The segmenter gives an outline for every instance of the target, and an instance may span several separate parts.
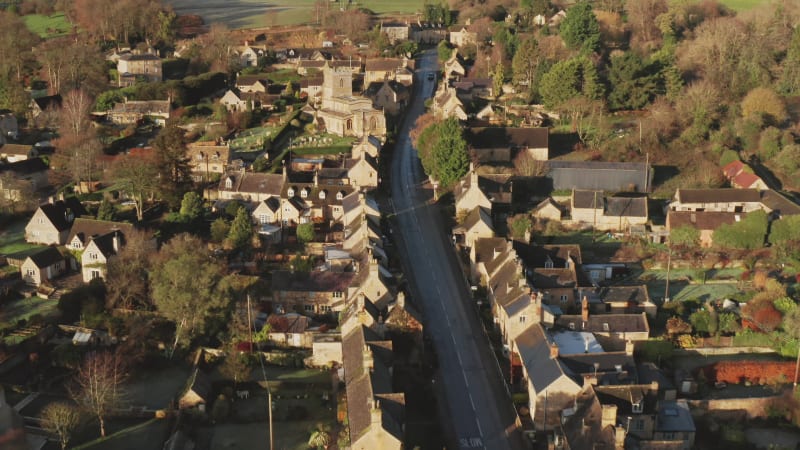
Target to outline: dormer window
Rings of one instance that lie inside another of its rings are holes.
[[[643,411],[643,402],[641,401],[633,403],[632,404],[632,412],[635,413],[642,413]]]
[[[290,187],[287,192],[288,197],[290,197],[290,198],[295,196],[295,189],[291,187]]]
[[[232,178],[228,177],[225,181],[225,188],[228,189],[232,189],[233,185],[233,181]]]
[[[344,195],[343,191],[339,191],[336,195],[336,200],[342,200],[344,196]]]
[[[603,323],[603,331],[609,331],[609,324],[607,323]]]
[[[572,323],[569,323],[569,329],[574,331],[576,327],[574,322],[570,322]]]
[[[521,315],[519,318],[519,322],[521,323],[525,323],[527,318],[525,315]]]
[[[308,189],[305,189],[305,188],[301,190],[300,193],[301,198],[305,198],[304,199],[308,197],[308,193],[309,193]]]
[[[326,192],[323,190],[319,192],[319,198],[320,200],[324,200],[326,197]]]

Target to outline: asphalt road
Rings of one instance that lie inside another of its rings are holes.
[[[429,202],[431,194],[423,185],[426,178],[408,134],[418,116],[424,113],[424,100],[432,95],[436,83],[428,79],[428,74],[437,70],[436,51],[426,51],[418,61],[415,77],[415,93],[408,108],[406,117],[398,136],[391,169],[391,187],[395,218],[393,224],[398,246],[405,261],[406,276],[412,293],[424,312],[426,332],[431,337],[438,356],[439,368],[438,384],[443,388],[447,413],[451,422],[449,429],[455,436],[450,439],[460,448],[513,449],[522,448],[522,441],[514,426],[515,415],[497,364],[472,303],[471,293],[460,268],[440,208]]]

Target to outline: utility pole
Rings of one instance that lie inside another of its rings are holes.
[[[595,236],[596,232],[597,220],[597,192],[595,189],[593,193],[594,193],[593,206],[592,204],[593,210],[593,221],[592,238],[592,242],[595,242],[596,238]]]
[[[671,243],[668,238],[667,242],[668,250],[668,258],[667,267],[666,280],[664,298],[665,303],[670,302],[669,291],[670,274],[671,262],[671,255],[672,251],[671,247]],[[795,377],[795,383],[797,378]]]

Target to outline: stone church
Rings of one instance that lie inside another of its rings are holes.
[[[323,80],[321,106],[316,115],[318,124],[329,132],[341,136],[351,136],[360,137],[364,135],[371,135],[385,138],[386,132],[386,123],[384,113],[373,108],[371,99],[353,95],[353,73],[348,67],[331,67],[326,63],[323,69]]]

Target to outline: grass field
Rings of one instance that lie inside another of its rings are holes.
[[[726,6],[738,12],[746,11],[751,9],[762,4],[770,3],[768,0],[723,0],[719,1]]]
[[[63,13],[58,13],[51,16],[47,16],[39,14],[35,14],[23,16],[23,19],[30,30],[43,38],[51,38],[65,35],[70,31],[72,27],[67,21]]]
[[[314,0],[274,0],[266,2],[255,0],[167,0],[166,3],[172,5],[175,11],[181,14],[197,14],[203,17],[207,23],[221,22],[234,29],[282,25],[291,25],[310,22],[312,18]],[[349,7],[361,7],[369,9],[378,14],[411,14],[422,9],[423,0],[366,0],[351,3]],[[337,2],[330,4],[332,8],[344,6]]]

